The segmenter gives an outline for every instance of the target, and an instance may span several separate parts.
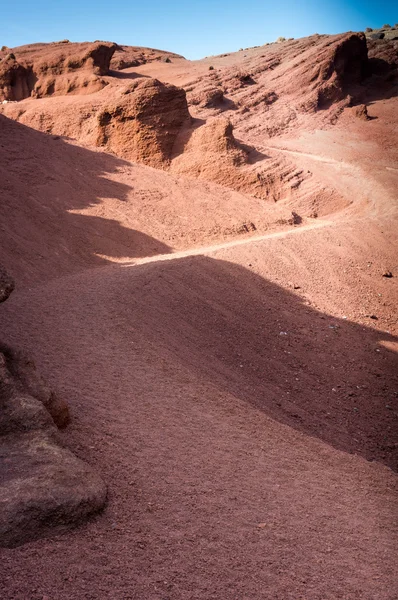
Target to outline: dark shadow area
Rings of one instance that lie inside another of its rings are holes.
[[[248,156],[248,163],[253,164],[270,158],[270,156],[265,154],[254,147],[243,143],[242,141],[235,138],[237,143],[237,146],[245,152]]]
[[[207,381],[251,404],[273,418],[302,432],[319,438],[336,448],[384,463],[394,469],[398,469],[398,399],[397,394],[398,374],[397,353],[384,346],[383,342],[398,344],[398,339],[385,333],[322,313],[306,304],[298,294],[290,292],[243,267],[229,262],[200,256],[137,267],[119,269],[106,284],[115,290],[114,309],[121,297],[119,308],[123,315],[119,328],[133,331],[133,339],[155,350],[160,364],[165,356],[188,368],[203,381]],[[115,331],[115,338],[120,340],[120,334]]]
[[[362,56],[360,63],[354,61],[352,64],[344,63],[344,69],[339,75],[338,86],[328,86],[320,92],[318,100],[318,110],[326,110],[331,108],[334,103],[348,97],[351,106],[356,106],[362,104],[368,104],[380,100],[386,100],[398,96],[398,55],[393,41],[381,39],[373,40],[367,39],[367,57]]]
[[[151,78],[147,75],[131,72],[127,72],[121,71],[111,70],[108,72],[108,76],[113,77],[117,79],[122,79],[131,80],[143,78]]]
[[[370,103],[379,100],[389,99],[398,96],[398,58],[396,49],[393,41],[381,39],[373,40],[367,40],[368,54],[368,59],[365,70],[364,77],[361,85],[348,90],[353,99],[352,104]]]
[[[216,106],[221,112],[226,111],[232,110],[236,110],[239,108],[238,107],[235,102],[231,99],[225,96],[224,96],[222,101]]]
[[[392,69],[391,64],[384,60],[380,58],[374,57],[376,58],[369,58],[368,63],[368,69],[369,69],[368,73],[370,76],[373,75],[384,76],[390,73]]]
[[[254,85],[257,83],[254,79],[251,74],[240,74],[242,75],[237,75],[237,79],[241,82],[242,86],[245,86]]]
[[[30,273],[35,280],[57,276],[78,270],[84,267],[102,265],[110,262],[98,255],[113,257],[140,257],[169,252],[168,246],[141,232],[120,224],[120,218],[123,214],[118,207],[118,203],[134,199],[132,186],[112,180],[108,177],[131,164],[110,154],[92,151],[66,142],[59,137],[42,133],[6,118],[0,115],[0,171],[1,189],[0,218],[2,240],[3,262],[18,283],[22,274]],[[114,199],[113,208],[108,206],[106,216],[78,214],[73,212],[102,204],[105,199]]]
[[[369,105],[380,100],[387,100],[398,96],[398,78],[390,81],[387,78],[379,76],[372,76],[364,81],[362,85],[348,88],[347,91],[351,97],[350,106],[357,106],[363,104]]]

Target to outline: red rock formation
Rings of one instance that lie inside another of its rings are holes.
[[[130,85],[116,101],[103,107],[98,116],[99,129],[97,143],[123,157],[153,166],[162,167],[170,161],[176,138],[183,124],[190,120],[186,99],[185,91],[172,85],[165,85],[154,79],[141,79]]]
[[[171,170],[176,173],[213,181],[227,187],[267,200],[276,202],[282,198],[286,199],[296,192],[303,182],[309,179],[301,170],[297,170],[292,163],[280,156],[266,157],[256,152],[254,148],[241,144],[234,136],[232,124],[226,117],[211,119],[204,125],[192,131],[185,132],[184,136],[189,138],[183,145],[183,140],[179,140],[183,147],[171,163]]]
[[[108,73],[111,58],[117,46],[112,43],[83,43],[75,44],[59,42],[58,43],[29,45],[15,48],[11,52],[7,49],[0,53],[0,100],[20,100],[29,96],[42,97],[48,95],[59,95],[77,91],[92,92],[102,88],[107,83],[99,78]]]
[[[16,387],[22,392],[27,393],[37,400],[40,401],[50,414],[55,424],[59,428],[63,428],[67,426],[70,421],[70,415],[68,406],[62,398],[59,398],[55,391],[51,390],[39,373],[33,360],[24,353],[13,349],[0,343],[0,351],[4,357],[6,362],[8,371],[14,378]]]
[[[118,45],[111,60],[110,67],[113,70],[122,70],[127,68],[134,67],[156,61],[172,61],[175,59],[184,59],[181,55],[160,50],[147,48],[121,45],[123,46]]]
[[[368,61],[366,40],[364,34],[352,34],[345,38],[334,46],[331,53],[320,64],[318,73],[317,82],[319,84],[317,100],[317,108],[327,108],[333,103],[343,99],[347,94],[350,87],[361,82],[367,73]]]
[[[101,478],[87,465],[66,449],[60,446],[56,437],[56,427],[65,427],[69,421],[68,405],[52,391],[38,373],[33,362],[25,354],[13,350],[4,344],[0,344],[0,469],[2,474],[0,486],[0,547],[12,547],[42,536],[50,530],[64,529],[83,521],[89,516],[103,508],[107,495],[107,488]],[[0,267],[0,302],[6,300],[15,284],[4,270]]]
[[[360,83],[369,70],[365,35],[349,33],[336,36],[314,36],[300,40],[292,40],[247,50],[248,54],[226,55],[211,58],[211,71],[208,62],[195,66],[196,79],[180,77],[182,68],[188,73],[194,67],[180,58],[177,64],[162,64],[166,53],[135,48],[117,47],[113,56],[124,55],[141,63],[136,72],[119,76],[113,72],[106,79],[107,89],[83,98],[66,98],[61,101],[48,99],[39,103],[28,102],[3,108],[4,114],[25,124],[49,133],[71,137],[83,143],[100,146],[124,158],[160,168],[170,167],[173,171],[195,177],[208,179],[230,188],[274,201],[301,196],[308,197],[316,191],[311,182],[306,193],[302,191],[311,177],[297,169],[292,161],[283,155],[269,157],[269,151],[248,158],[250,151],[233,138],[231,123],[235,128],[237,138],[243,140],[248,147],[257,147],[257,137],[272,138],[298,127],[310,128],[336,122],[345,107],[363,101],[360,96],[364,89]],[[61,93],[65,74],[44,78],[36,86],[36,94],[46,95],[52,91],[43,85],[53,85]],[[172,82],[185,85],[193,116],[207,121],[204,127],[189,130],[186,124],[190,120],[184,90],[175,87]],[[82,81],[70,82],[64,92],[82,94]],[[210,121],[221,110],[226,115],[227,121]],[[72,77],[87,76],[85,69],[66,75]],[[169,82],[164,84],[156,79],[138,76],[152,74]],[[102,82],[90,81],[85,89],[91,90]],[[125,89],[124,76],[133,78],[133,82]],[[57,44],[66,48],[74,44]],[[42,44],[36,52],[43,53]]]
[[[9,53],[1,58],[0,56],[0,100],[17,101],[27,97],[30,95],[30,87],[28,81],[28,70],[16,61],[14,54]]]
[[[398,74],[398,39],[390,41],[382,39],[376,41],[368,40],[367,45],[368,43],[369,68],[370,74],[374,74],[383,76],[387,75],[390,80],[391,81],[397,78]]]

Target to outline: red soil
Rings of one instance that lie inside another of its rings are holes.
[[[282,195],[275,204],[232,189],[238,179],[224,185],[145,167],[1,119],[5,189],[1,222],[2,263],[17,281],[17,289],[0,310],[1,337],[29,352],[47,379],[69,402],[73,422],[62,435],[65,444],[97,469],[110,487],[109,506],[101,516],[74,531],[1,552],[1,583],[6,599],[171,599],[396,600],[398,528],[397,517],[397,364],[398,336],[397,182],[398,172],[396,88],[358,87],[361,103],[373,94],[368,121],[357,117],[346,96],[324,110],[313,113],[298,108],[318,91],[304,87],[316,54],[335,38],[310,38],[191,63],[181,59],[138,66],[135,71],[188,89],[192,85],[199,94],[213,64],[228,79],[246,63],[258,64],[262,52],[288,61],[270,69],[249,97],[248,86],[233,88],[229,101],[242,104],[230,117],[239,149],[250,147],[309,176],[305,195],[287,194],[278,165],[268,172],[275,175],[271,188]],[[295,211],[298,205],[308,216],[303,225],[269,233],[270,211]],[[44,113],[62,116],[65,105],[81,106],[79,97],[42,99]],[[189,106],[194,118],[220,118],[201,103]],[[302,57],[301,76],[288,87],[290,65]],[[250,222],[264,224],[242,238],[233,227]],[[273,90],[279,99],[269,104],[255,104],[256,97]],[[28,99],[15,106],[37,112],[36,100]],[[175,160],[198,165],[184,149]],[[182,128],[180,142],[187,151],[192,140]],[[250,97],[254,103],[248,114],[242,109]],[[294,123],[287,118],[289,105],[295,112]],[[254,81],[264,76],[249,69]],[[113,83],[98,94],[108,95]]]

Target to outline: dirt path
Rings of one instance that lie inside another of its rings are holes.
[[[193,248],[183,251],[146,257],[133,262],[131,265],[141,265],[155,262],[159,262],[184,258],[192,256],[208,255],[220,251],[244,246],[263,241],[268,239],[283,238],[287,236],[298,234],[316,229],[322,228],[331,224],[331,222],[326,220],[322,220],[319,222],[305,225],[292,229],[255,236],[255,235],[241,239],[235,239],[230,241],[197,248]]]
[[[370,167],[370,157],[365,154],[361,154],[361,143],[352,144],[355,151],[351,151],[352,157],[345,148],[335,148],[336,139],[331,132],[327,132],[330,136],[318,141],[317,153],[304,151],[311,143],[311,139],[285,141],[278,145],[258,146],[261,150],[266,152],[268,147],[279,152],[296,157],[303,166],[307,167],[311,164],[311,169],[326,182],[327,181],[345,197],[351,199],[351,205],[335,217],[341,222],[348,218],[365,219],[369,217],[376,218],[390,218],[397,215],[396,178],[383,177],[384,172],[396,173],[398,169],[385,165],[383,159],[375,157]],[[390,183],[392,192],[388,193],[385,179]],[[337,157],[333,158],[330,146]],[[376,177],[377,173],[382,173],[381,177]],[[291,148],[285,147],[290,142]]]

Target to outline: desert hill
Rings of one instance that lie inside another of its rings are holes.
[[[377,31],[287,40],[195,61],[164,51],[124,46],[111,42],[38,44],[0,51],[0,264],[0,341],[1,459],[5,476],[0,486],[1,584],[7,598],[103,598],[198,599],[224,598],[396,600],[398,424],[397,368],[398,244],[397,221],[398,159],[397,134],[398,51],[395,27]]]
[[[137,47],[121,46],[114,43],[97,41],[93,43],[72,43],[67,40],[47,44],[41,43],[27,45],[14,48],[2,47],[0,53],[0,100],[18,101],[28,97],[39,98],[50,95],[60,95],[74,93],[90,93],[102,89],[108,82],[100,76],[107,75],[111,72],[160,60],[171,60],[171,58],[183,58],[178,55],[157,50]]]

